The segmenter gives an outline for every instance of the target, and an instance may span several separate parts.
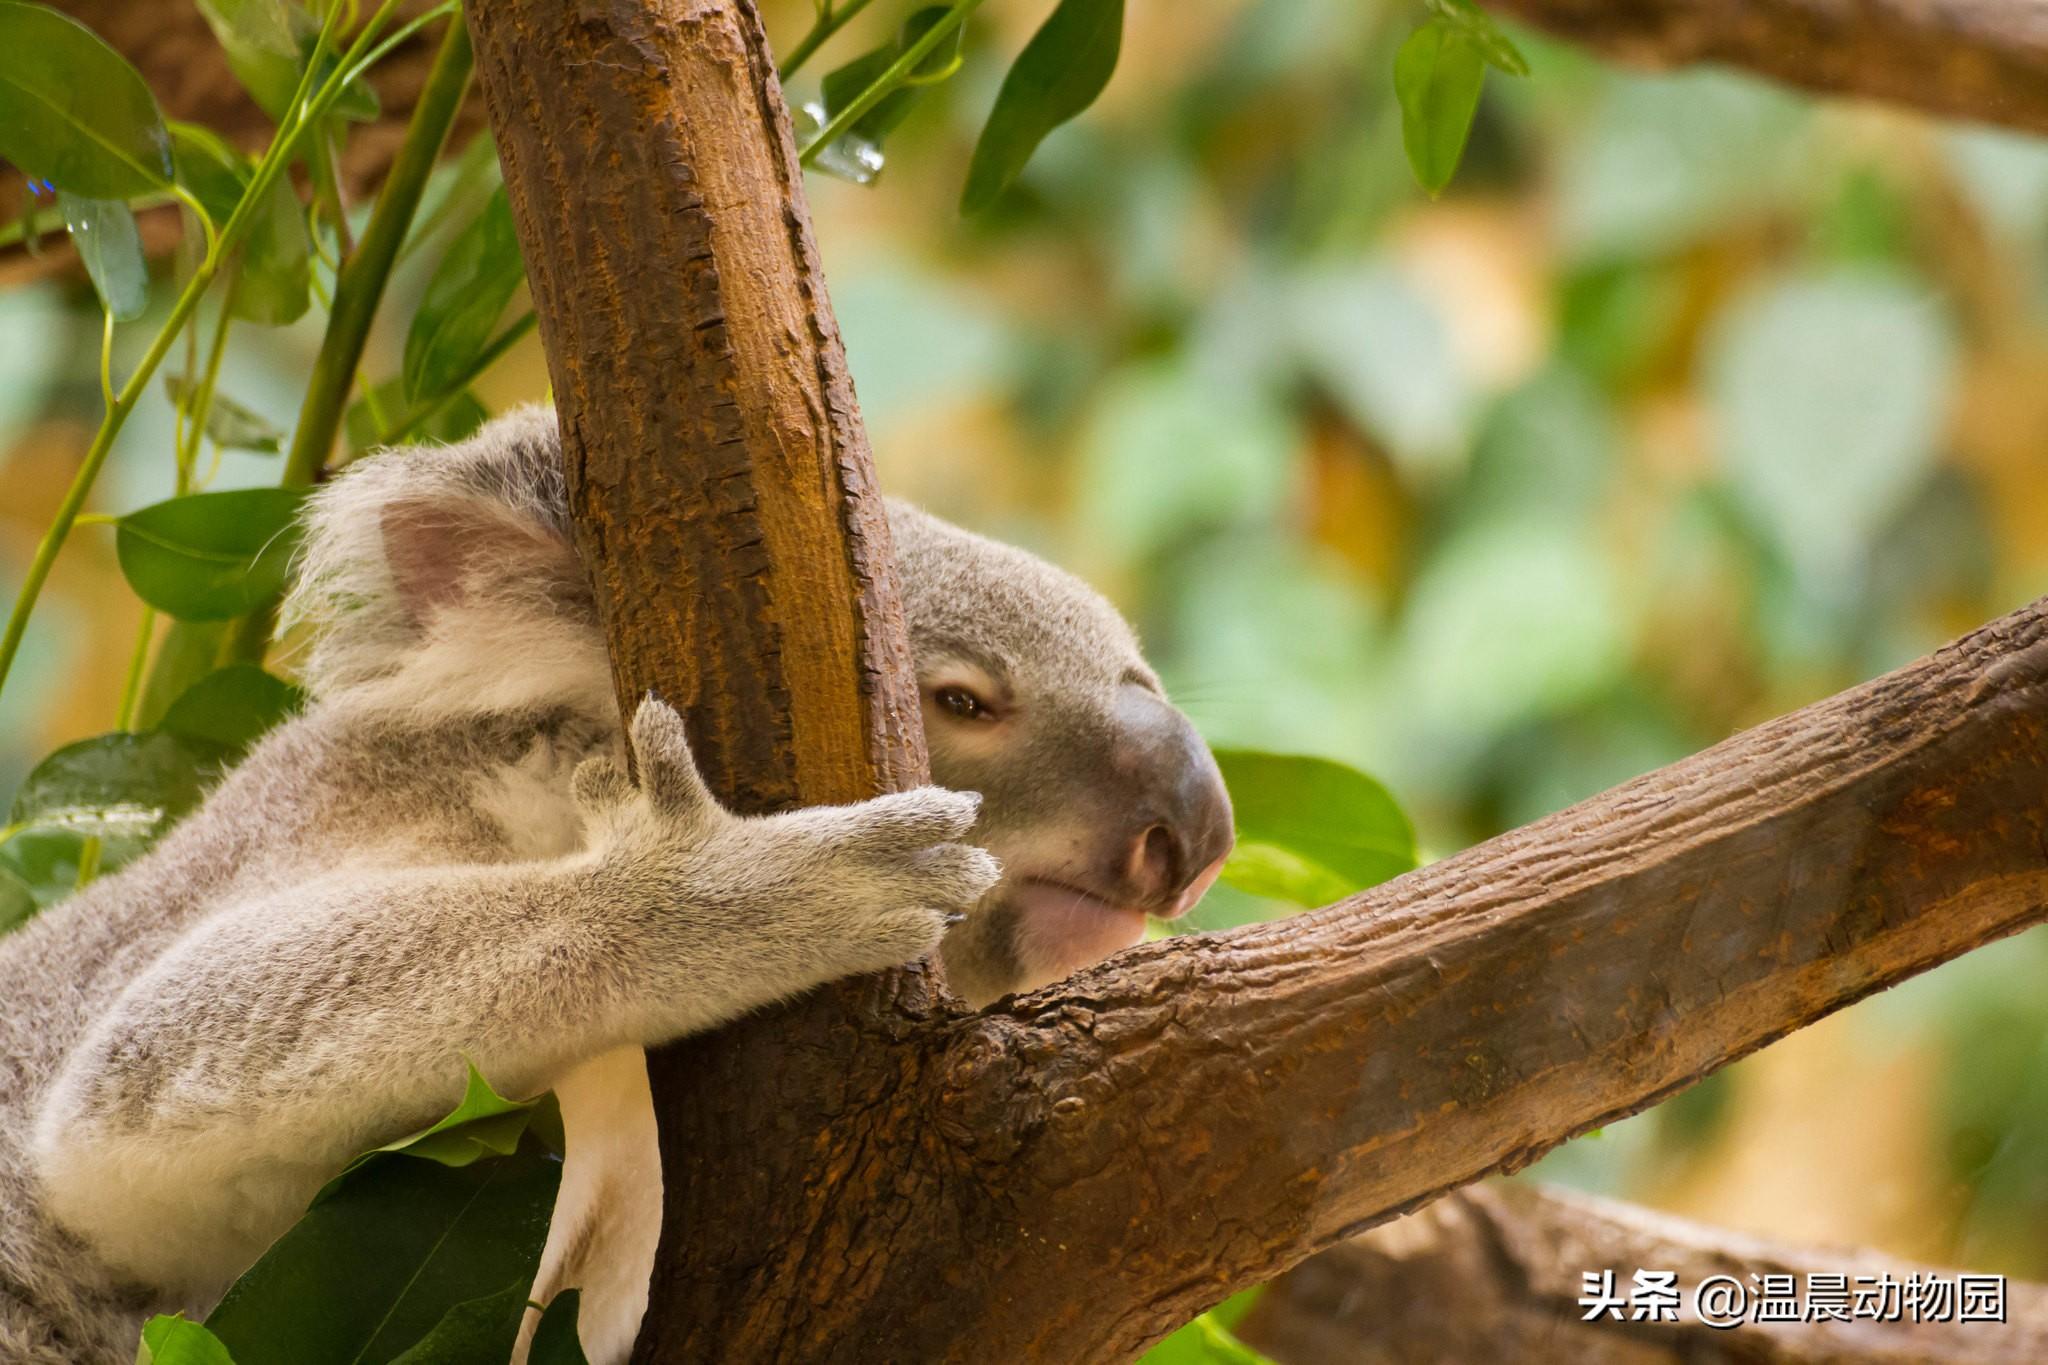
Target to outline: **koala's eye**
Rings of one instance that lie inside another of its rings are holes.
[[[992,719],[994,714],[992,709],[971,691],[959,685],[948,685],[938,688],[934,693],[934,700],[944,710],[955,717],[966,720]]]

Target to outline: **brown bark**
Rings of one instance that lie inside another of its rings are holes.
[[[1404,1362],[1508,1360],[1534,1365],[1671,1365],[1726,1361],[1802,1365],[1841,1361],[2024,1365],[2048,1360],[2048,1287],[2015,1282],[2006,1289],[2006,1322],[1831,1320],[1754,1323],[1722,1331],[1702,1324],[1693,1314],[1692,1290],[1709,1277],[1726,1274],[1753,1291],[1764,1275],[1794,1275],[1804,1302],[1807,1274],[1882,1276],[1938,1275],[1952,1282],[1958,1271],[1887,1261],[1864,1251],[1795,1246],[1732,1233],[1625,1204],[1508,1181],[1460,1191],[1410,1217],[1342,1243],[1306,1261],[1271,1285],[1239,1327],[1239,1336],[1283,1365],[1400,1365]],[[1675,1271],[1682,1294],[1679,1323],[1583,1319],[1581,1272],[1611,1270],[1624,1298],[1637,1269]]]
[[[802,199],[796,155],[764,38],[751,8],[712,0],[482,0],[469,15],[554,387],[580,550],[593,575],[623,712],[654,690],[685,711],[700,767],[720,795],[744,811],[853,800],[921,780],[924,764],[918,706],[879,496]]]
[[[2042,916],[2048,602],[1991,626],[1938,656],[1340,906],[1288,923],[1149,946],[1059,987],[973,1016],[931,1000],[915,975],[853,984],[665,1052],[654,1068],[664,1156],[665,1233],[640,1360],[1113,1359],[1131,1354],[1205,1305],[1382,1219],[1644,1105],[1825,1012]],[[576,505],[628,701],[653,682],[687,703],[714,782],[750,807],[859,795],[916,771],[910,683],[858,429],[821,288],[783,109],[752,9],[738,0],[482,0],[471,15],[564,417]]]
[[[2048,132],[2048,8],[2033,0],[1482,0],[1489,7],[1625,63],[1663,69],[1705,62],[1737,67],[1816,92],[1886,100],[1937,115],[2007,126],[2029,132]]]

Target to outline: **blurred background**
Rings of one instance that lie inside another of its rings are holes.
[[[1030,546],[1094,579],[1136,620],[1169,685],[1212,742],[1327,755],[1374,772],[1412,812],[1428,855],[1449,853],[1909,660],[2048,589],[2048,143],[1792,94],[1729,74],[1629,75],[1521,31],[1531,78],[1491,76],[1463,169],[1438,201],[1416,190],[1403,159],[1390,68],[1409,10],[1335,0],[1210,0],[1130,7],[1122,61],[1101,103],[1046,142],[1012,195],[974,221],[956,213],[968,153],[1005,66],[1043,7],[988,5],[964,71],[913,110],[872,186],[812,176],[812,211],[884,484],[974,528]],[[1793,1036],[1651,1112],[1560,1148],[1533,1173],[1736,1228],[2048,1279],[2048,934],[2040,930],[1988,948]],[[98,313],[83,280],[49,279],[0,291],[0,586],[10,595],[98,419]],[[107,528],[82,526],[65,551],[0,710],[0,791],[54,745],[110,728],[140,608],[119,577]],[[294,328],[237,332],[220,391],[289,430],[319,336],[317,312]],[[95,494],[94,511],[125,511],[171,494],[171,405],[154,398],[134,415]],[[531,338],[477,386],[493,410],[545,395],[546,370]],[[428,254],[402,270],[367,371],[393,374]],[[798,78],[793,100],[901,19],[878,5]],[[1220,887],[1195,917],[1209,927],[1288,911]],[[274,483],[275,458],[228,452],[213,487]],[[809,0],[762,6],[785,48],[810,22]],[[152,334],[154,318],[122,328],[115,369]]]

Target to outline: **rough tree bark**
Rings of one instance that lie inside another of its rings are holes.
[[[2048,603],[2041,603],[1906,669],[1336,907],[1294,921],[1150,945],[1050,990],[970,1015],[906,974],[837,989],[664,1053],[655,1070],[663,1143],[666,1229],[639,1360],[1114,1359],[1130,1355],[1201,1308],[1367,1226],[1647,1104],[1831,1009],[2040,918],[2047,903]],[[479,74],[497,128],[564,415],[578,508],[628,701],[651,683],[687,701],[715,783],[748,806],[856,796],[915,771],[915,724],[866,463],[815,261],[785,113],[755,15],[743,0],[475,0]]]
[[[1881,99],[1945,116],[1997,124],[2031,132],[2048,132],[2048,7],[2035,0],[1626,0],[1482,0],[1490,7],[1625,63],[1657,68],[1714,63],[1740,68],[1816,92]]]
[[[1513,1181],[1456,1192],[1412,1216],[1321,1252],[1273,1284],[1237,1329],[1243,1338],[1284,1365],[1402,1365],[1406,1362],[1508,1360],[1523,1365],[1827,1365],[1846,1360],[1903,1365],[2037,1365],[2048,1358],[2048,1288],[2021,1284],[2007,1288],[2007,1322],[1883,1322],[1871,1320],[1753,1323],[1724,1331],[1692,1319],[1689,1291],[1710,1276],[1725,1275],[1753,1288],[1752,1275],[1797,1275],[1803,1299],[1807,1274],[1892,1276],[1935,1274],[1952,1281],[1958,1272],[1879,1259],[1866,1251],[1795,1246],[1740,1235],[1624,1204]],[[1583,1318],[1581,1272],[1611,1269],[1623,1295],[1636,1268],[1672,1270],[1686,1295],[1685,1319],[1673,1324]]]

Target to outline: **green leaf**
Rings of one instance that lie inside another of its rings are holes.
[[[18,788],[11,808],[10,823],[139,846],[155,838],[172,821],[195,805],[221,754],[211,746],[161,732],[144,734],[112,733],[64,745],[37,765]]]
[[[450,244],[427,287],[408,334],[402,368],[403,391],[409,401],[418,402],[443,395],[463,378],[491,338],[493,327],[525,275],[506,193],[501,188]]]
[[[259,488],[184,495],[129,513],[117,521],[117,555],[127,581],[146,602],[182,620],[220,620],[247,613],[282,590],[300,533],[296,515],[306,491],[297,489]]]
[[[147,306],[147,268],[134,215],[122,199],[84,198],[61,189],[56,196],[70,236],[103,307],[119,323],[140,317]]]
[[[1118,60],[1123,16],[1123,0],[1062,0],[1023,50],[1005,78],[992,111],[974,150],[962,199],[962,213],[973,213],[986,207],[1017,177],[1044,136],[1088,107],[1106,86]]]
[[[86,836],[63,828],[29,826],[18,830],[0,845],[0,875],[15,892],[26,891],[33,901],[33,910],[43,909],[67,897],[76,887],[79,862]],[[141,851],[140,841],[102,842],[101,865],[103,872]],[[10,896],[9,903],[19,910],[19,903]]]
[[[1261,1293],[1261,1287],[1237,1295],[1191,1321],[1140,1357],[1136,1365],[1275,1365],[1272,1360],[1246,1345],[1234,1335],[1233,1329]]]
[[[580,1292],[574,1288],[560,1292],[552,1299],[543,1313],[534,1335],[528,1358],[528,1365],[589,1365],[578,1335]]]
[[[169,140],[155,101],[139,74],[124,59],[83,25],[44,6],[0,0],[0,154],[31,178],[49,180],[61,190],[89,198],[124,199],[168,188],[173,176]]]
[[[160,723],[163,731],[212,744],[237,753],[249,747],[265,733],[304,705],[304,691],[251,664],[230,664],[198,680],[171,704]]]
[[[225,52],[231,72],[274,123],[282,120],[299,85],[320,24],[304,7],[281,0],[198,0],[198,6]],[[349,83],[333,107],[335,113],[357,120],[375,119],[380,108],[374,92],[360,78]],[[330,74],[339,57],[330,52],[322,62],[319,80]]]
[[[285,0],[197,0],[198,8],[227,56],[229,68],[273,119],[280,117],[298,82],[299,41]]]
[[[950,11],[947,5],[930,5],[911,13],[896,37],[836,69],[824,77],[821,86],[827,122],[855,100]],[[879,101],[847,131],[852,135],[878,144],[903,121],[927,86],[948,77],[959,62],[963,29],[958,28],[914,66],[906,83]]]
[[[355,400],[346,411],[345,427],[350,450],[358,452],[389,443],[391,432],[405,431],[398,445],[432,442],[454,443],[468,438],[488,419],[488,413],[470,390],[412,405],[405,400],[402,379],[395,378],[375,386],[370,397]]]
[[[237,152],[211,130],[195,124],[173,121],[168,126],[173,149],[176,178],[202,205],[217,226],[225,223],[238,205],[248,178],[247,163]]]
[[[216,391],[211,397],[207,413],[206,434],[223,448],[244,450],[262,454],[278,454],[285,434],[261,415]],[[167,374],[164,379],[166,392],[174,404],[185,405],[197,386],[186,377]]]
[[[302,316],[310,304],[311,244],[303,206],[286,175],[275,178],[253,213],[245,239],[234,260],[239,279],[232,296],[233,316],[265,325],[284,325]],[[198,198],[217,225],[224,223],[236,208],[254,172],[250,162],[207,129],[176,122],[171,127],[179,181]]]
[[[1396,55],[1394,72],[1396,95],[1401,108],[1404,146],[1416,180],[1433,196],[1441,192],[1457,169],[1478,105],[1486,65],[1479,48],[1463,31],[1435,18],[1409,34]]]
[[[136,1365],[235,1365],[225,1345],[202,1325],[177,1315],[158,1315],[144,1324]]]
[[[512,1155],[456,1167],[389,1154],[380,1154],[329,1184],[299,1221],[228,1292],[206,1323],[239,1358],[248,1362],[290,1361],[295,1365],[338,1365],[391,1360],[427,1337],[455,1305],[498,1294],[515,1282],[529,1286],[538,1264],[559,1182],[560,1162],[531,1137]],[[492,1347],[500,1361],[510,1355],[510,1333]]]
[[[541,1100],[513,1101],[498,1095],[472,1064],[468,1063],[465,1095],[457,1107],[430,1127],[366,1153],[351,1165],[351,1170],[383,1154],[401,1154],[428,1159],[451,1167],[461,1167],[487,1156],[507,1156],[516,1149]]]
[[[213,671],[222,653],[228,622],[191,622],[174,620],[160,641],[148,672],[137,717],[138,729],[156,729],[172,701],[201,678]]]
[[[1470,0],[1425,0],[1430,13],[1469,39],[1487,63],[1508,75],[1520,77],[1529,75],[1527,61],[1489,15]]]
[[[238,258],[239,279],[231,297],[233,316],[263,325],[284,326],[304,315],[311,302],[311,243],[303,206],[286,175],[275,178],[254,210]]]
[[[515,1280],[496,1293],[454,1304],[423,1338],[392,1360],[392,1365],[504,1365],[527,1305],[531,1277]]]
[[[32,887],[16,873],[4,866],[0,866],[0,936],[10,932],[38,912],[41,906]]]
[[[1236,749],[1214,751],[1235,810],[1238,844],[1222,873],[1225,880],[1245,891],[1313,906],[1325,904],[1415,868],[1417,860],[1413,829],[1399,805],[1380,783],[1359,770],[1328,759]]]

